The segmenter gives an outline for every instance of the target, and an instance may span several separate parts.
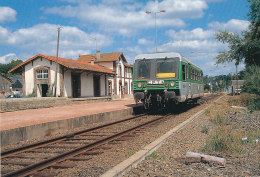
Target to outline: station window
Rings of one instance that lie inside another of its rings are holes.
[[[47,79],[48,77],[48,70],[37,70],[37,79]]]

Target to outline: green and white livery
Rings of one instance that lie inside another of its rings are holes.
[[[140,101],[144,103],[144,107],[147,109],[155,107],[164,107],[171,103],[177,103],[189,101],[196,101],[203,96],[204,91],[203,84],[203,73],[202,69],[195,65],[185,58],[178,53],[153,53],[149,54],[140,54],[135,57],[134,66],[134,76],[133,83],[134,97],[137,103]]]

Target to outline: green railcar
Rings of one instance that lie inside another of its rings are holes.
[[[177,103],[189,101],[196,101],[203,96],[204,91],[203,82],[203,71],[197,66],[193,64],[188,60],[183,57],[178,53],[152,53],[150,54],[140,54],[135,57],[134,66],[134,71],[133,86],[134,96],[136,103],[141,101],[146,109],[157,107],[164,107],[172,103]]]

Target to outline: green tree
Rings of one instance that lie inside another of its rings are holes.
[[[248,30],[242,32],[242,34],[235,34],[230,32],[224,31],[219,32],[219,33],[215,35],[217,40],[223,43],[228,44],[229,50],[222,51],[217,55],[216,60],[217,58],[216,64],[218,64],[228,62],[233,62],[237,65],[242,62],[246,63],[246,67],[252,65],[256,65],[260,66],[260,0],[248,0],[248,1],[250,5],[250,10],[248,14],[248,19],[250,20],[250,24]]]
[[[245,82],[243,85],[243,90],[249,93],[251,93],[255,94],[260,95],[260,66],[253,65],[248,67],[247,68],[244,76]]]
[[[0,64],[0,71],[1,75],[8,76],[12,75],[13,74],[19,74],[17,73],[13,73],[11,74],[7,72],[16,66],[22,63],[24,61],[20,60],[11,60],[9,63],[5,64]]]

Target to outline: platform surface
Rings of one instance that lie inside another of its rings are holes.
[[[0,130],[6,130],[33,125],[42,123],[51,122],[59,120],[63,120],[78,117],[101,113],[108,112],[135,107],[135,102],[132,98],[131,100],[119,100],[107,102],[92,103],[84,104],[71,105],[67,106],[56,107],[36,109],[32,109],[10,112],[0,113]]]

